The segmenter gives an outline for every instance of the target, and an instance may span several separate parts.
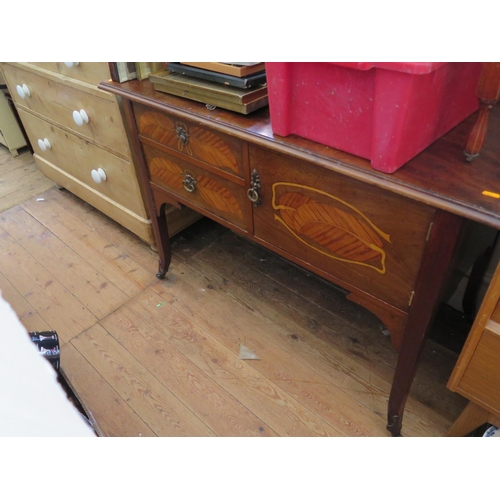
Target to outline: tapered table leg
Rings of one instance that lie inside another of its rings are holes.
[[[447,212],[437,211],[431,234],[426,248],[406,326],[400,349],[389,400],[388,409],[388,423],[387,428],[393,436],[400,436],[401,432],[404,409],[410,390],[419,360],[423,350],[428,331],[436,312],[452,261],[460,234],[462,218]]]
[[[171,260],[171,253],[168,229],[165,213],[165,202],[161,200],[157,202],[153,193],[150,185],[147,166],[145,165],[143,157],[140,153],[141,147],[138,137],[138,132],[132,108],[131,102],[127,99],[121,99],[120,106],[124,118],[128,126],[126,128],[133,158],[140,187],[151,218],[153,231],[159,256],[159,264],[158,271],[156,275],[159,279],[163,279],[167,273]]]
[[[165,212],[166,205],[164,203],[160,209],[160,213],[154,218],[156,219],[153,223],[153,229],[155,236],[159,258],[159,262],[158,273],[156,274],[157,278],[162,279],[164,278],[168,270],[171,260],[171,250],[167,222]]]

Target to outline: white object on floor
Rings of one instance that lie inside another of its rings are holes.
[[[96,437],[95,433],[72,403],[68,399],[66,393],[57,380],[56,372],[48,360],[42,358],[27,332],[8,302],[3,299],[0,292],[0,339],[3,355],[0,364],[0,436],[31,437]]]
[[[240,344],[239,357],[239,359],[246,360],[252,359],[256,360],[260,360],[260,359],[255,353],[255,352],[242,344]]]

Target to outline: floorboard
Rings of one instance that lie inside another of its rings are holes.
[[[236,397],[232,397],[213,376],[213,370],[196,361],[196,347],[184,353],[173,345],[172,338],[179,336],[184,332],[196,341],[199,329],[173,310],[162,304],[161,298],[151,291],[147,291],[113,314],[103,322],[104,327],[156,377],[178,397],[196,415],[200,416],[218,436],[272,436],[277,434],[251,411]],[[163,319],[167,313],[173,313],[164,326]]]
[[[81,401],[84,408],[99,435],[111,437],[152,437],[157,435],[151,429],[120,396],[112,387],[72,344],[66,344],[63,348],[64,353],[61,358],[61,368],[66,380],[70,381],[71,387]]]
[[[39,170],[31,154],[27,148],[23,148],[22,153],[13,159],[9,151],[5,146],[0,145],[0,212],[8,209],[24,201],[29,198],[44,192],[55,185],[55,183],[42,174]]]
[[[28,330],[56,329],[62,342],[61,369],[101,436],[386,436],[385,415],[396,355],[378,318],[346,299],[346,292],[204,218],[172,239],[172,266],[165,280],[156,279],[157,254],[137,237],[77,197],[42,177],[28,152],[14,159],[0,148],[0,289]],[[445,388],[458,354],[429,340],[408,401],[403,428],[404,436],[443,436],[466,405],[465,399]],[[251,349],[260,359],[240,359],[240,346]]]

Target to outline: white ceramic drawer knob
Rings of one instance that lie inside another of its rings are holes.
[[[86,112],[83,109],[79,111],[75,110],[73,112],[73,119],[75,123],[79,126],[82,126],[85,122],[85,124],[89,123],[89,118]]]
[[[65,62],[64,64],[69,68],[71,68],[79,65],[79,62]]]
[[[46,151],[47,149],[51,149],[51,144],[47,138],[42,139],[44,140],[40,139],[38,141],[38,145],[41,150],[42,151]]]
[[[92,179],[98,184],[107,180],[107,178],[106,174],[102,168],[98,168],[97,170],[93,169],[91,172]]]
[[[17,85],[16,88],[18,94],[20,98],[25,99],[26,97],[30,97],[31,95],[30,91],[26,84],[21,84],[23,85]]]

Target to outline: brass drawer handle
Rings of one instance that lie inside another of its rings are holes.
[[[251,202],[255,204],[258,204],[260,200],[260,196],[258,191],[256,189],[252,188],[251,188],[247,190],[247,195]]]
[[[187,128],[184,124],[178,123],[176,125],[176,132],[179,142],[183,145],[187,145],[189,141],[189,134]]]
[[[256,207],[261,205],[262,203],[260,192],[261,185],[259,175],[255,168],[251,175],[251,188],[247,190],[247,195],[250,200]]]
[[[176,130],[178,139],[183,145],[187,145],[189,141],[189,135],[186,129],[180,126],[178,126]]]
[[[183,185],[186,191],[190,193],[191,193],[195,192],[197,185],[196,179],[191,175],[186,173],[183,181]]]
[[[189,144],[190,138],[189,133],[186,125],[182,123],[177,122],[175,126],[175,130],[177,135],[178,140],[177,147],[180,152],[186,151],[191,157],[193,153],[190,143]]]

